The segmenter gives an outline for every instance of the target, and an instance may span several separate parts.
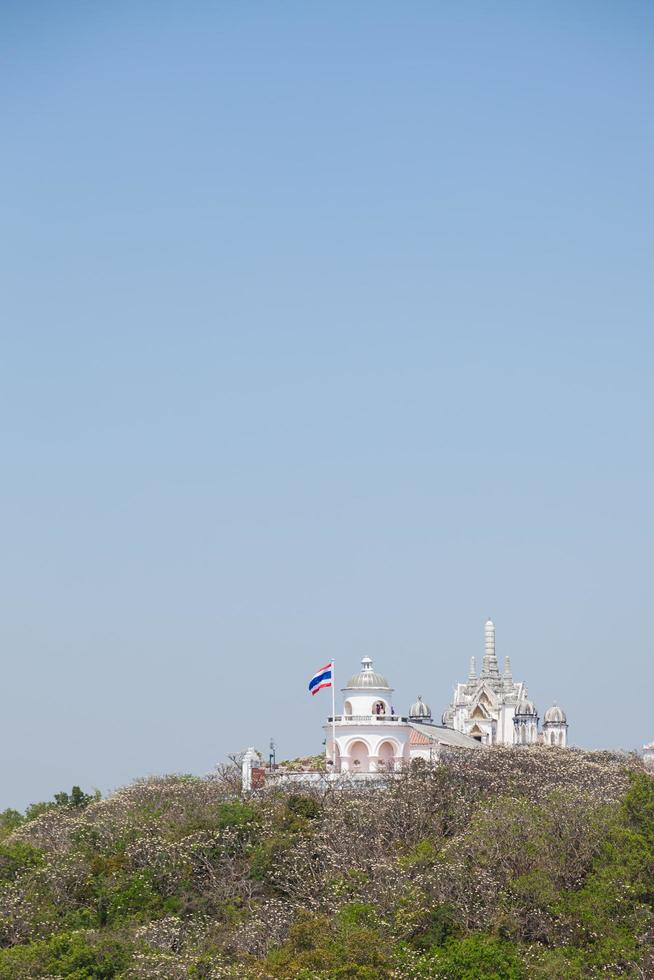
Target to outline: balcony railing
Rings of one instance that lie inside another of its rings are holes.
[[[336,722],[351,723],[364,723],[368,724],[378,722],[385,722],[406,723],[409,721],[408,717],[389,714],[368,714],[364,715],[337,715],[328,717],[328,723]]]

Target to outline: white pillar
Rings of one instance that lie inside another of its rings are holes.
[[[244,754],[242,762],[242,792],[250,792],[252,788],[252,769],[254,765],[261,762],[261,758],[254,747],[249,747]]]

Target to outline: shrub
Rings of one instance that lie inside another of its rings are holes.
[[[20,841],[0,843],[0,882],[13,880],[19,875],[42,865],[44,860],[43,852],[28,843]]]
[[[64,977],[68,980],[111,980],[120,976],[130,962],[132,951],[128,944],[113,936],[109,937],[87,932],[73,932],[58,935],[47,941],[36,942],[27,946],[0,951],[0,980],[19,980],[23,978],[54,977]]]
[[[524,961],[516,947],[512,944],[487,935],[479,934],[460,939],[449,939],[443,947],[437,947],[413,963],[413,974],[417,980],[480,980],[525,980],[528,975]]]

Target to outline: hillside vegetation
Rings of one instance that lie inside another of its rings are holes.
[[[225,767],[210,779],[176,776],[141,780],[103,800],[88,796],[76,788],[22,814],[9,810],[0,815],[0,980],[28,978],[240,978],[335,980],[526,978],[654,977],[654,780],[633,757],[538,747],[455,753],[440,766],[417,765],[386,787],[359,791],[265,792],[241,798],[237,767]]]

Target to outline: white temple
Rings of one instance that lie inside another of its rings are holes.
[[[443,747],[454,746],[478,749],[480,744],[468,735],[433,723],[429,706],[419,698],[406,716],[396,714],[392,702],[393,690],[384,676],[374,670],[370,657],[363,657],[361,670],[350,678],[342,691],[344,697],[342,713],[329,718],[325,725],[327,766],[333,772],[370,773],[399,768],[416,757],[435,762]]]
[[[478,750],[483,746],[502,745],[525,746],[537,743],[559,747],[567,746],[567,719],[562,709],[555,704],[545,712],[541,731],[537,710],[528,696],[525,683],[514,681],[508,656],[500,673],[495,650],[495,626],[489,618],[484,627],[484,653],[481,672],[477,675],[474,656],[471,660],[468,680],[456,685],[453,700],[444,713],[441,725],[434,723],[429,705],[419,697],[406,715],[397,714],[393,702],[393,690],[385,676],[374,670],[370,657],[362,658],[360,671],[349,678],[344,688],[342,713],[329,716],[325,725],[326,771],[263,768],[260,754],[250,747],[243,757],[243,787],[245,791],[260,787],[268,778],[292,784],[341,779],[341,773],[354,781],[381,779],[381,774],[400,769],[413,760],[437,761],[444,751],[455,748]]]
[[[525,684],[514,681],[509,658],[505,658],[503,672],[500,671],[495,649],[495,625],[489,618],[484,627],[484,654],[481,672],[477,675],[475,657],[471,658],[468,680],[456,685],[452,702],[443,714],[443,724],[469,736],[484,744],[527,745],[539,742],[562,747],[567,745],[567,718],[562,709],[555,704],[545,712],[542,729],[539,733],[539,717],[535,706],[529,698]]]
[[[541,732],[537,710],[529,699],[524,682],[514,682],[508,657],[500,674],[495,648],[495,626],[489,618],[484,629],[485,647],[481,673],[478,677],[473,656],[468,679],[456,686],[452,703],[443,714],[441,726],[434,723],[429,706],[420,698],[413,704],[407,716],[396,714],[392,701],[393,690],[384,676],[374,670],[371,658],[363,657],[361,670],[349,679],[344,689],[342,713],[329,718],[324,727],[327,762],[331,772],[373,772],[394,769],[414,759],[436,760],[445,747],[466,747],[476,749],[483,745],[525,745],[540,743],[562,747],[567,745],[567,719],[562,709],[555,704],[546,711]]]

